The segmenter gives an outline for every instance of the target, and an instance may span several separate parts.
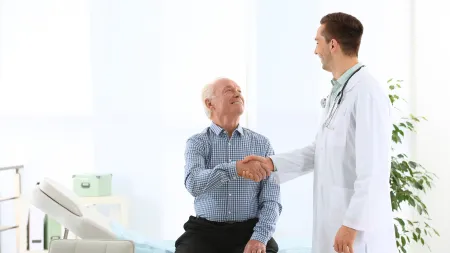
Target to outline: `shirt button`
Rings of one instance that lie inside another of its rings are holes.
[[[229,162],[231,162],[231,159],[229,159]]]
[[[228,141],[228,145],[231,145],[230,141],[229,143]]]
[[[230,214],[231,214],[231,211],[227,212]]]
[[[231,192],[229,195],[230,196],[232,196]]]

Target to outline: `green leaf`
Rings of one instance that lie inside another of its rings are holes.
[[[437,230],[433,229],[434,233],[438,236],[440,237],[440,235]]]
[[[409,198],[408,197],[408,202],[411,206],[415,207],[416,205],[415,201],[413,200],[415,199]]]
[[[410,167],[415,168],[417,167],[417,163],[416,163],[413,161],[409,161],[408,163]]]
[[[419,205],[417,205],[417,210],[420,216],[421,214],[422,216],[423,211],[422,207]]]
[[[404,237],[401,237],[402,246],[405,246],[406,245],[406,241]]]
[[[396,219],[400,224],[403,228],[405,226],[405,222],[401,219],[400,218],[396,218]]]

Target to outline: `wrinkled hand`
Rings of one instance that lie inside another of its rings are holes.
[[[334,245],[334,250],[339,253],[353,253],[353,245],[356,237],[357,231],[351,228],[345,226],[341,226],[336,235]]]
[[[250,240],[247,244],[244,250],[244,253],[266,253],[266,247],[262,242],[255,240]]]
[[[260,162],[254,161],[248,162],[244,164],[244,162],[239,160],[236,164],[237,171],[238,175],[245,178],[250,179],[256,182],[259,182],[264,179],[270,176],[270,171],[267,170],[262,166]]]
[[[250,155],[252,156],[247,156],[243,161],[244,165],[245,164],[252,161],[256,161],[260,162],[262,167],[266,170],[271,172],[274,171],[274,165],[272,159],[268,157],[257,156],[255,155]]]

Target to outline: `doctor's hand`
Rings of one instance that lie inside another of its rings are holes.
[[[251,161],[256,161],[260,162],[262,167],[267,170],[271,172],[274,171],[274,165],[272,159],[268,157],[257,156],[255,155],[250,155],[252,156],[248,156],[242,161],[245,163],[247,163]]]
[[[263,167],[260,162],[254,161],[243,164],[245,163],[242,161],[237,161],[236,164],[237,174],[242,177],[255,181],[255,182],[259,182],[269,176],[271,172]]]
[[[256,240],[250,240],[247,244],[244,250],[244,253],[266,253],[266,249],[265,245],[261,242]]]
[[[336,235],[334,245],[334,250],[339,253],[354,253],[353,249],[353,245],[356,237],[357,231],[351,228],[345,226],[341,226]]]

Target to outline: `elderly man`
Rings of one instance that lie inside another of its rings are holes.
[[[195,198],[195,204],[196,216],[191,216],[184,225],[185,231],[175,243],[177,253],[247,253],[278,252],[278,245],[272,237],[282,208],[280,201],[280,188],[268,171],[263,170],[259,162],[243,163],[242,159],[249,155],[256,155],[265,157],[275,154],[269,141],[266,137],[240,126],[239,121],[244,109],[244,100],[239,86],[230,79],[222,78],[205,87],[202,94],[202,98],[207,115],[212,121],[211,125],[202,132],[188,138],[185,155],[186,162],[185,171],[185,185],[187,189]],[[258,175],[260,179],[255,182],[242,177],[244,171]]]

